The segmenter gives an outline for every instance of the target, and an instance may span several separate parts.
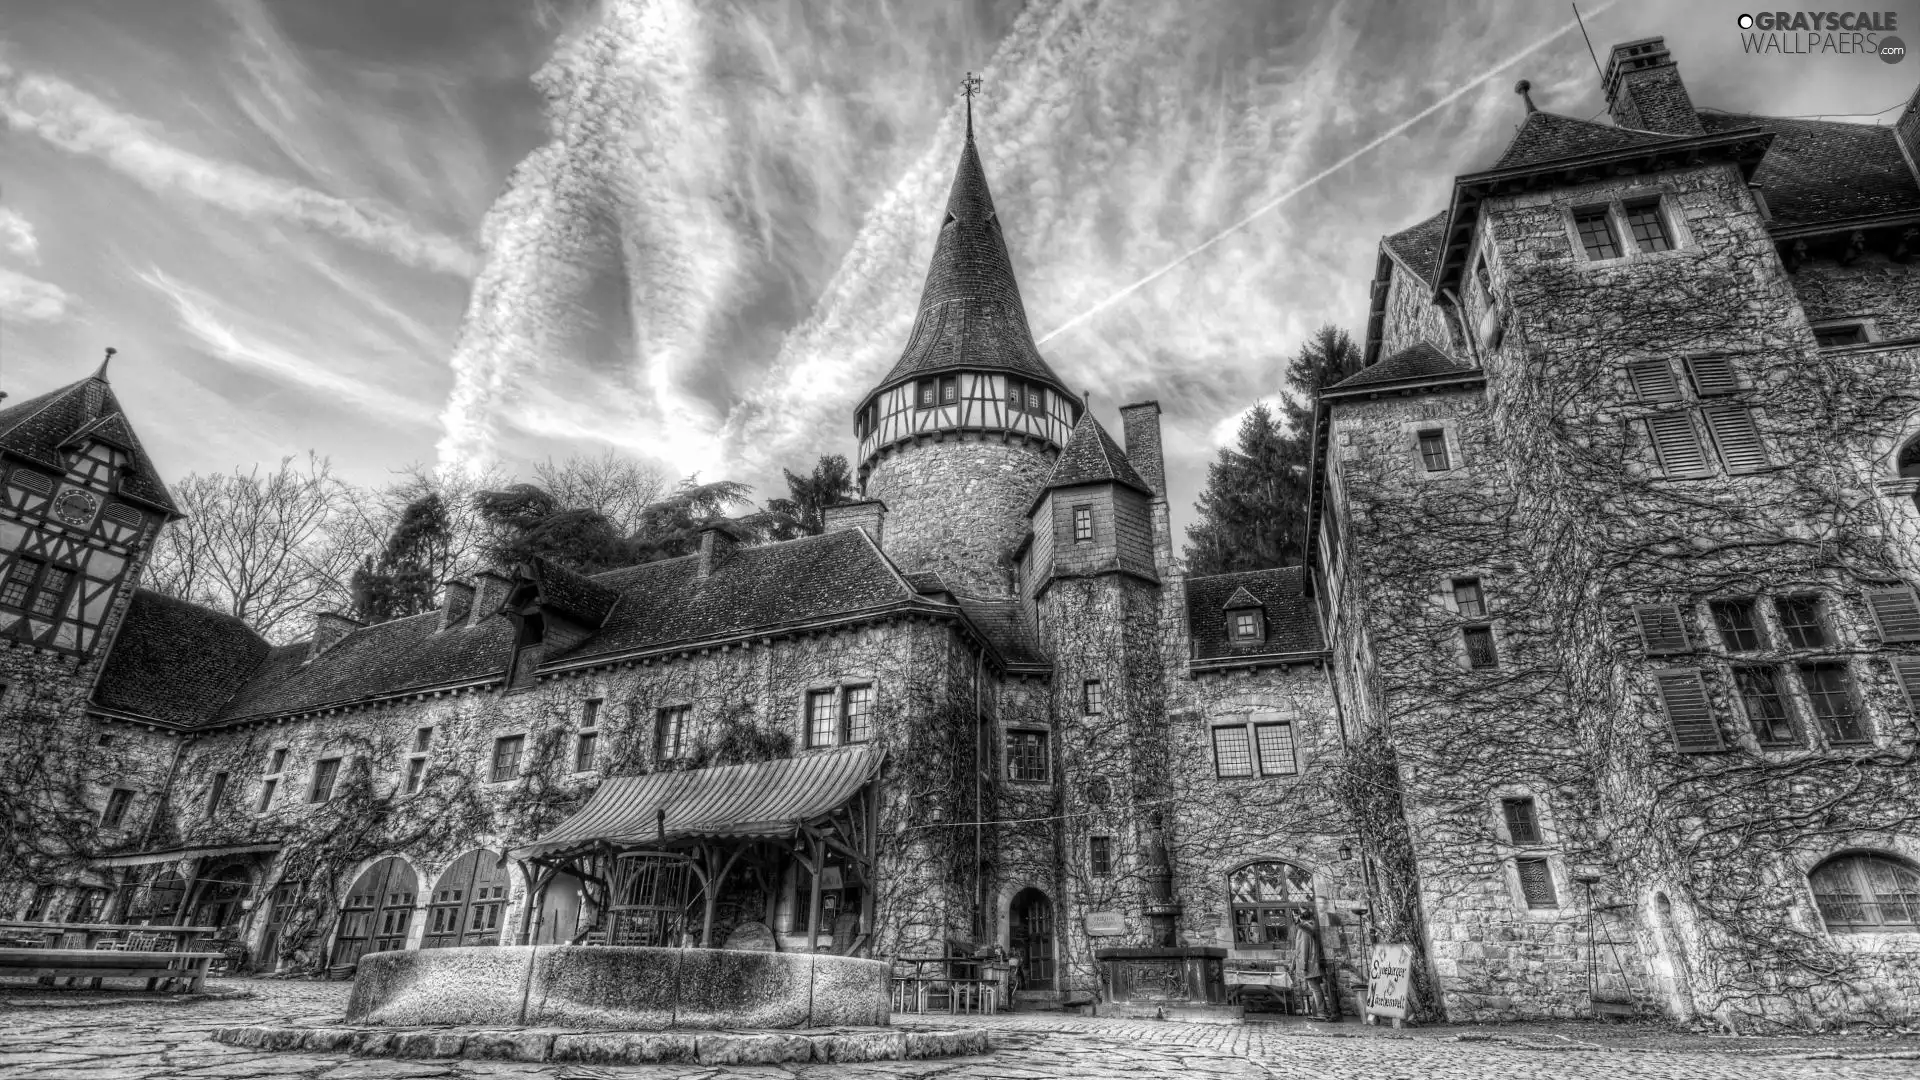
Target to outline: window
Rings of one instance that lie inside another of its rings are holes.
[[[1775,603],[1784,634],[1790,647],[1804,649],[1824,648],[1829,643],[1820,615],[1818,596],[1803,596],[1780,597]]]
[[[581,729],[591,729],[597,727],[597,718],[604,699],[595,698],[584,701],[580,725]]]
[[[1588,259],[1594,261],[1618,258],[1622,254],[1607,206],[1578,209],[1574,213],[1576,228]]]
[[[1759,650],[1763,644],[1754,603],[1751,599],[1743,598],[1712,602],[1709,608],[1725,649],[1730,652],[1749,652]]]
[[[1017,781],[1044,781],[1049,778],[1047,733],[1042,731],[1009,730],[1007,737],[1008,778]]]
[[[1295,774],[1299,770],[1291,721],[1264,721],[1215,725],[1211,730],[1217,777],[1223,778],[1248,778],[1257,775],[1270,777]]]
[[[219,804],[224,796],[229,780],[229,772],[221,771],[213,774],[203,816],[210,819],[216,816]]]
[[[1456,614],[1470,618],[1480,618],[1487,614],[1480,578],[1463,578],[1452,581],[1452,592]]]
[[[1091,876],[1104,878],[1111,876],[1113,867],[1111,838],[1107,836],[1090,836],[1089,841],[1089,871]]]
[[[1812,715],[1832,743],[1867,742],[1869,735],[1854,701],[1845,664],[1832,663],[1807,665],[1801,668],[1801,678],[1810,702]]]
[[[34,560],[22,558],[16,561],[10,570],[4,584],[0,586],[0,604],[16,608],[24,608],[29,594],[44,564]]]
[[[1548,858],[1541,857],[1523,857],[1515,860],[1523,897],[1528,907],[1534,909],[1559,907]]]
[[[1785,746],[1798,744],[1775,671],[1765,667],[1738,667],[1732,670],[1735,687],[1753,734],[1761,746]]]
[[[256,806],[256,813],[264,813],[270,808],[279,782],[278,777],[268,777],[263,782],[260,796]]]
[[[916,386],[915,396],[916,407],[920,409],[932,408],[937,404],[938,386],[938,380],[931,379],[919,380]]]
[[[1083,712],[1087,715],[1101,715],[1104,711],[1104,691],[1102,681],[1095,679],[1089,679],[1083,681]]]
[[[1723,750],[1724,745],[1698,670],[1690,669],[1671,669],[1654,674],[1655,683],[1674,736],[1676,749],[1683,753]]]
[[[1818,348],[1826,349],[1866,343],[1870,340],[1865,325],[1861,323],[1847,323],[1834,325],[1815,327],[1813,331]]]
[[[595,756],[597,740],[597,731],[583,731],[577,735],[576,741],[573,772],[591,772],[595,767]]]
[[[1076,543],[1093,541],[1093,534],[1092,510],[1090,506],[1075,506],[1073,510],[1073,538]]]
[[[1625,207],[1625,215],[1630,234],[1639,250],[1644,253],[1660,252],[1673,249],[1673,244],[1661,215],[1658,198],[1627,203]]]
[[[73,576],[72,572],[58,567],[48,567],[42,583],[31,604],[32,613],[39,616],[53,617],[57,612]]]
[[[1244,725],[1213,727],[1212,733],[1216,770],[1216,775],[1222,778],[1250,777],[1254,775],[1251,749],[1248,730]]]
[[[1305,870],[1287,863],[1263,862],[1243,867],[1229,874],[1229,899],[1235,949],[1284,949],[1289,947],[1299,930],[1310,924],[1313,909],[1311,877]]]
[[[267,773],[276,774],[283,772],[288,753],[287,748],[280,748],[273,751]]]
[[[656,714],[654,754],[656,765],[677,760],[682,756],[687,727],[691,712],[690,704],[659,709]]]
[[[130,789],[116,788],[111,791],[100,822],[101,827],[105,829],[117,829],[122,827],[134,793]]]
[[[1418,447],[1423,467],[1428,472],[1443,472],[1451,470],[1451,466],[1446,437],[1444,430],[1424,430],[1417,433]]]
[[[1715,354],[1685,357],[1683,362],[1688,376],[1684,388],[1667,360],[1638,361],[1628,366],[1628,376],[1637,397],[1644,402],[1687,402],[1689,406],[1648,416],[1643,420],[1658,466],[1668,477],[1706,474],[1711,468],[1707,442],[1703,442],[1699,425],[1704,425],[1714,457],[1730,475],[1767,468],[1769,461],[1750,407],[1727,399],[1743,390],[1729,357]]]
[[[416,757],[409,760],[405,784],[405,793],[410,794],[418,792],[422,787],[427,760],[423,757]]]
[[[417,729],[413,747],[414,753],[424,753],[429,749],[434,728],[426,725]]]
[[[1039,415],[1044,414],[1044,392],[1041,387],[1016,380],[1008,380],[1008,405],[1010,410]]]
[[[1635,613],[1645,655],[1654,656],[1688,652],[1691,648],[1684,611],[1678,604],[1636,605]]]
[[[1536,802],[1532,797],[1504,798],[1502,804],[1503,815],[1507,829],[1509,842],[1517,846],[1533,846],[1543,843],[1543,836],[1538,819]]]
[[[1263,776],[1288,775],[1298,771],[1291,722],[1271,722],[1254,725],[1255,741],[1260,771]]]
[[[1473,670],[1498,668],[1498,658],[1492,628],[1485,626],[1463,628],[1463,636],[1468,665]]]
[[[835,691],[830,689],[807,692],[806,699],[807,729],[805,746],[810,747],[834,746],[836,716],[835,711]]]
[[[521,774],[522,757],[525,746],[525,735],[516,735],[496,739],[490,770],[490,781],[498,783],[517,779]]]
[[[308,798],[308,803],[320,803],[331,799],[341,763],[339,758],[321,759],[316,762]]]
[[[1235,641],[1257,641],[1262,637],[1261,616],[1259,610],[1242,610],[1231,613],[1231,635]]]
[[[1814,869],[1809,878],[1816,905],[1829,933],[1920,932],[1920,873],[1910,863],[1887,855],[1856,853],[1833,857]]]
[[[957,377],[950,376],[939,379],[939,400],[941,405],[950,405],[958,402],[958,382]]]
[[[843,687],[841,706],[841,719],[842,741],[847,744],[868,742],[871,737],[871,717],[873,698],[873,687],[869,685]]]

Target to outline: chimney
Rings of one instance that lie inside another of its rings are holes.
[[[1920,87],[1916,89],[1895,124],[1896,138],[1902,149],[1911,170],[1920,178]]]
[[[473,606],[475,589],[472,584],[451,581],[444,584],[437,630],[442,631],[458,627],[467,620]]]
[[[481,571],[475,575],[468,626],[476,627],[498,612],[507,595],[512,583],[509,577],[494,571]]]
[[[709,577],[726,559],[739,540],[732,527],[722,522],[713,522],[701,529],[695,577],[702,579]]]
[[[1122,406],[1120,410],[1123,424],[1124,451],[1129,461],[1153,489],[1157,497],[1165,498],[1167,494],[1159,417],[1161,411],[1157,401],[1146,401]]]
[[[1662,37],[1650,37],[1613,46],[1603,80],[1609,113],[1616,126],[1676,135],[1696,135],[1705,133]]]
[[[356,629],[361,627],[361,623],[344,614],[329,612],[316,613],[314,620],[314,629],[310,647],[309,660],[319,657]]]
[[[823,532],[830,533],[856,528],[863,529],[877,547],[881,542],[883,520],[887,510],[885,502],[871,499],[830,506],[823,510]]]

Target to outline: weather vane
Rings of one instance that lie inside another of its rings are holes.
[[[979,92],[982,82],[981,78],[969,71],[963,80],[962,87],[967,103],[967,137],[972,138],[972,118],[971,103],[974,96]]]

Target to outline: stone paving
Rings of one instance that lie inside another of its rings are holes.
[[[609,1080],[623,1076],[664,1080],[966,1078],[989,1080],[1154,1080],[1193,1077],[1220,1080],[1292,1078],[1390,1080],[1397,1078],[1540,1080],[1794,1080],[1821,1077],[1895,1077],[1920,1080],[1920,1042],[1823,1039],[1771,1041],[1682,1039],[1678,1049],[1654,1049],[1583,1024],[1551,1029],[1426,1029],[1407,1031],[1278,1024],[1208,1025],[1028,1014],[988,1019],[996,1050],[974,1057],[847,1064],[755,1066],[660,1065],[615,1067],[475,1061],[409,1061],[317,1053],[268,1053],[215,1043],[207,1035],[215,1028],[240,1024],[318,1024],[338,1022],[346,1002],[345,984],[262,981],[215,981],[215,988],[248,996],[192,1003],[120,1000],[0,991],[0,1075],[12,1080],[139,1080],[198,1077],[238,1080],[297,1077],[306,1080],[411,1080],[415,1078],[546,1077],[562,1080]],[[953,1026],[981,1025],[979,1017],[953,1017]]]

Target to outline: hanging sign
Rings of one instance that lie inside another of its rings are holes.
[[[1372,950],[1369,969],[1367,1011],[1371,1015],[1405,1020],[1407,1013],[1407,997],[1409,989],[1412,948],[1406,944],[1375,944]]]
[[[1122,913],[1114,911],[1089,912],[1084,919],[1086,934],[1095,937],[1118,936],[1125,933],[1125,922]]]

